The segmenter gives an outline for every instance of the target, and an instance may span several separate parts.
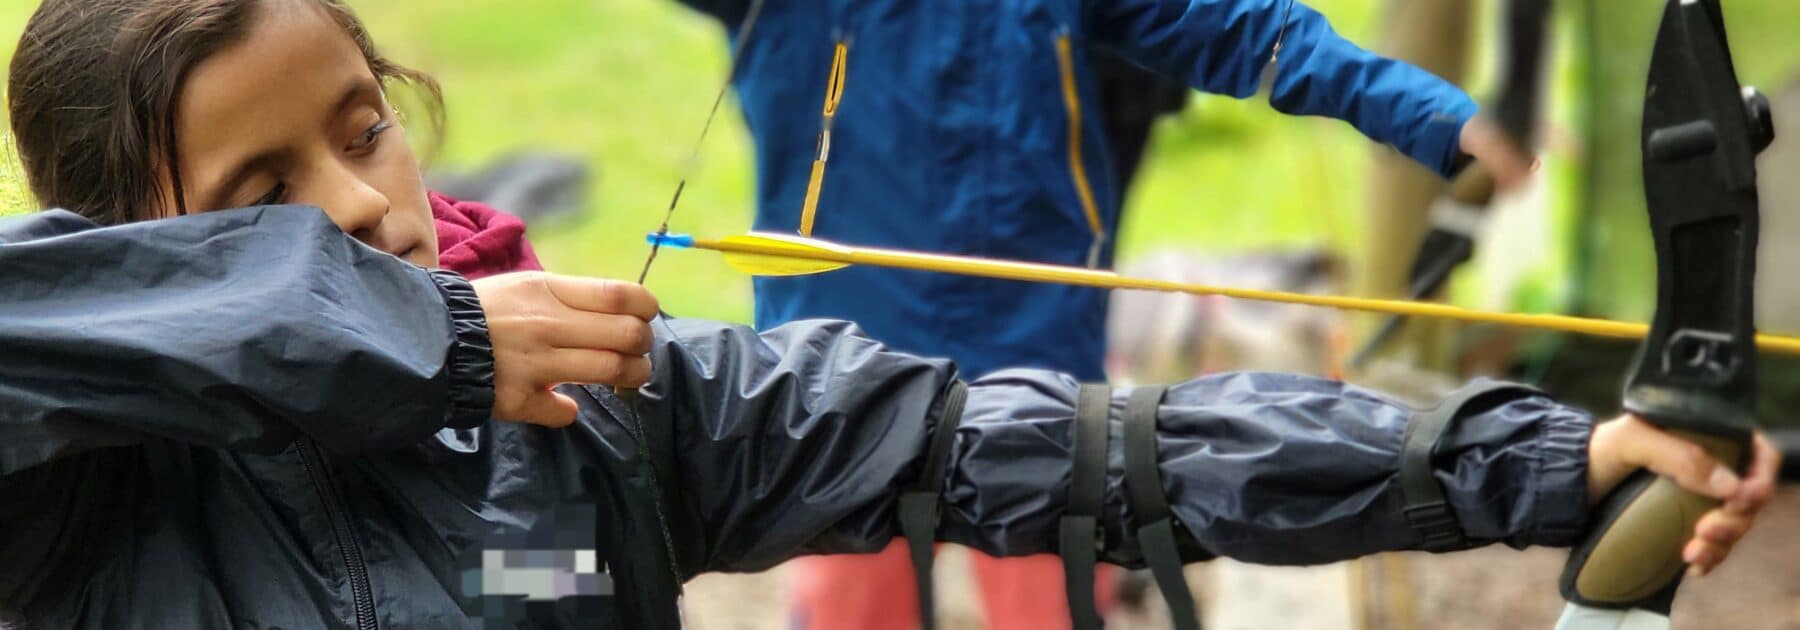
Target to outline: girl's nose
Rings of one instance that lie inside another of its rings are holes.
[[[334,183],[328,186],[328,196],[324,208],[335,224],[347,233],[373,246],[380,247],[380,244],[370,242],[376,231],[391,209],[390,201],[383,193],[350,171],[340,169]]]

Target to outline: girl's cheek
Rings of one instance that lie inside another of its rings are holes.
[[[402,137],[395,137],[395,141],[378,148],[375,156],[378,161],[371,170],[371,182],[388,198],[391,214],[403,219],[407,225],[424,232],[423,237],[435,237],[435,230],[423,178],[417,163]]]

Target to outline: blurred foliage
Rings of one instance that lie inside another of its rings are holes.
[[[1650,54],[1661,12],[1644,10],[1643,3],[1594,1],[1581,5],[1580,17],[1595,69],[1585,84],[1587,101],[1593,104],[1585,129],[1590,156],[1583,226],[1571,248],[1582,253],[1582,262],[1574,272],[1579,288],[1578,310],[1615,318],[1647,319],[1654,309],[1654,254],[1647,226],[1638,143],[1641,137],[1642,105]],[[1757,85],[1772,96],[1800,80],[1800,41],[1794,37],[1794,26],[1800,23],[1800,3],[1789,0],[1740,0],[1724,3],[1726,24],[1738,77],[1746,85]],[[1800,138],[1776,138],[1778,143],[1800,142]],[[1763,171],[1761,177],[1793,176]]]
[[[532,237],[552,269],[625,278],[635,275],[645,252],[642,235],[655,228],[726,65],[726,45],[719,25],[668,0],[469,0],[421,10],[417,2],[365,1],[357,4],[378,39],[394,56],[438,75],[448,93],[450,128],[440,157],[442,165],[469,166],[521,147],[546,147],[583,154],[597,167],[593,207],[583,221],[535,226]],[[1159,245],[1234,250],[1277,244],[1349,245],[1362,192],[1361,177],[1370,147],[1348,124],[1282,116],[1259,100],[1200,97],[1188,111],[1161,124],[1121,235],[1122,257]],[[745,230],[751,221],[753,183],[749,138],[729,100],[690,180],[674,229],[716,235]],[[649,283],[673,314],[743,321],[749,318],[749,279],[726,268],[716,256],[676,253],[660,258]],[[1375,31],[1376,0],[1331,0],[1315,3],[1354,39]]]
[[[449,123],[434,162],[446,168],[470,168],[517,150],[546,148],[583,157],[595,167],[591,206],[582,218],[534,226],[530,236],[551,268],[570,273],[634,277],[646,252],[641,236],[655,228],[726,65],[726,43],[718,24],[669,0],[352,0],[381,46],[391,57],[434,74],[445,87]],[[1349,245],[1362,193],[1361,175],[1370,147],[1348,125],[1328,120],[1291,118],[1275,113],[1261,100],[1200,97],[1190,110],[1161,124],[1121,237],[1123,256],[1158,245],[1235,250],[1273,244]],[[742,231],[751,222],[753,182],[749,138],[730,99],[702,152],[674,228],[713,235]],[[673,314],[743,321],[749,317],[749,282],[710,255],[677,253],[661,257],[649,283]],[[1375,30],[1376,0],[1328,0],[1316,3],[1346,35],[1363,42]],[[14,42],[34,2],[0,0],[0,38]],[[29,208],[16,177],[0,176],[0,190],[14,191],[0,206],[12,211]]]
[[[0,125],[0,216],[21,212],[31,209],[33,205],[17,161],[15,149],[9,125]],[[14,46],[35,3],[27,0],[0,0],[0,61],[1,67],[9,67]],[[7,121],[5,110],[0,107],[0,124]],[[0,92],[4,91],[4,86],[0,83]]]
[[[594,166],[590,206],[582,216],[532,227],[531,237],[551,269],[572,273],[634,278],[646,252],[641,236],[655,228],[726,66],[726,45],[720,26],[670,0],[351,0],[389,56],[434,74],[445,86],[449,124],[434,161],[445,168],[471,168],[520,149],[549,149],[578,156]],[[1368,158],[1376,149],[1343,122],[1276,114],[1263,100],[1199,96],[1187,111],[1160,122],[1120,235],[1121,258],[1166,246],[1216,252],[1280,246],[1323,246],[1346,252],[1356,250]],[[751,142],[730,99],[699,160],[673,228],[717,236],[747,229],[752,212]],[[749,282],[711,255],[674,253],[661,258],[649,282],[670,313],[742,321],[749,317]],[[1781,0],[1731,2],[1732,26],[1745,72],[1772,77],[1774,60],[1800,60],[1784,25],[1800,24],[1800,4]],[[1380,0],[1313,0],[1342,34],[1368,46],[1378,29]],[[1563,256],[1553,256],[1533,283],[1514,291],[1534,308],[1555,308],[1567,292]],[[1575,104],[1586,68],[1564,53],[1554,125],[1567,129],[1590,113]],[[1587,173],[1584,161],[1571,159],[1553,169],[1553,205],[1565,211],[1580,200],[1574,194]],[[0,163],[0,213],[31,208],[9,152]],[[1622,117],[1641,96],[1640,80],[1623,80],[1592,118]],[[14,42],[35,1],[0,0],[0,41]],[[1549,220],[1548,233],[1525,236],[1574,244],[1573,221]],[[1603,20],[1640,12],[1650,2],[1618,3],[1595,9]],[[1482,43],[1476,85],[1491,74],[1491,54]],[[1640,77],[1642,72],[1605,61],[1600,73]],[[1583,34],[1564,19],[1562,52],[1578,50],[1568,40]],[[1599,248],[1624,247],[1605,235],[1580,241]],[[1616,59],[1642,59],[1648,48],[1619,48]],[[1746,48],[1787,54],[1746,55]],[[1637,16],[1625,22],[1654,22],[1653,17]],[[404,108],[416,108],[416,99],[401,99]],[[1619,219],[1620,231],[1637,224]],[[1608,216],[1630,214],[1608,207]],[[1634,154],[1630,147],[1604,149]]]

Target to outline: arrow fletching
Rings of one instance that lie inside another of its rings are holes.
[[[729,266],[741,272],[758,276],[793,276],[817,274],[841,269],[851,265],[848,252],[840,246],[802,237],[762,233],[752,233],[721,239],[715,243]],[[834,254],[843,256],[844,260],[832,260]]]
[[[842,246],[809,238],[779,234],[753,232],[745,235],[732,236],[717,240],[697,239],[690,235],[655,233],[647,235],[646,240],[654,245],[684,249],[706,249],[720,252],[729,266],[740,272],[755,276],[793,276],[817,274],[845,268],[853,262],[850,250]]]

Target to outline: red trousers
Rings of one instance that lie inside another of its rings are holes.
[[[790,617],[792,630],[912,630],[919,627],[917,595],[911,564],[904,541],[897,539],[879,554],[805,557],[794,561],[793,606]],[[1050,555],[1000,559],[972,552],[972,564],[988,627],[993,630],[1054,630],[1070,628],[1060,557]],[[1103,615],[1112,605],[1115,566],[1097,566],[1096,597]],[[939,586],[938,602],[944,601],[943,586]]]

